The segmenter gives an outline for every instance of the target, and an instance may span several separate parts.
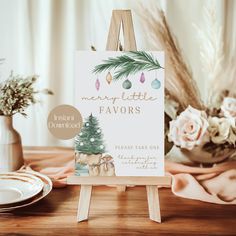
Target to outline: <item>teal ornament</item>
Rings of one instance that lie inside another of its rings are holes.
[[[122,86],[124,89],[130,89],[132,86],[131,80],[130,82],[127,78],[123,83]]]
[[[157,79],[156,79],[152,81],[151,86],[153,89],[159,89],[161,86],[161,82]]]

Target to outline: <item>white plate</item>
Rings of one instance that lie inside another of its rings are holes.
[[[9,204],[21,202],[33,197],[41,192],[43,188],[43,183],[41,179],[35,176],[27,174],[23,174],[14,172],[8,172],[6,173],[0,173],[0,205],[4,205]]]
[[[41,192],[34,197],[27,200],[26,201],[12,204],[4,205],[0,206],[0,213],[3,212],[7,212],[28,206],[33,204],[39,201],[44,198],[51,192],[52,188],[53,185],[51,179],[46,176],[37,172],[31,171],[22,170],[17,172],[20,173],[23,175],[29,175],[34,176],[40,178],[43,183],[43,188]]]

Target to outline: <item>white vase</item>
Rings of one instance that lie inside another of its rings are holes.
[[[19,134],[13,127],[12,120],[12,116],[1,116],[0,114],[0,172],[11,171],[15,171],[17,170],[24,164],[22,147],[21,140],[21,138]]]

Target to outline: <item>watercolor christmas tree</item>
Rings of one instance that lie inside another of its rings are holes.
[[[103,135],[102,130],[99,125],[99,122],[97,118],[91,114],[85,121],[82,128],[80,133],[75,137],[75,149],[77,158],[76,159],[76,174],[79,175],[88,175],[89,172],[88,167],[89,159],[94,157],[99,160],[100,160],[101,155],[106,152],[105,144],[103,139]]]

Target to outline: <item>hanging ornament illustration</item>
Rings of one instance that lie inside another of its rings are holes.
[[[143,83],[145,82],[145,76],[143,72],[142,71],[140,78],[140,82]]]
[[[161,87],[161,83],[157,78],[157,71],[155,71],[155,79],[152,81],[151,86],[153,89],[159,89]]]
[[[113,78],[112,77],[111,73],[109,71],[106,77],[106,81],[109,83],[107,84],[110,84]]]
[[[98,78],[97,79],[95,83],[95,87],[97,91],[100,89],[100,82]]]
[[[151,84],[152,88],[155,89],[159,89],[161,87],[161,83],[157,78],[153,80]]]
[[[122,84],[122,87],[125,89],[130,89],[132,86],[132,84],[130,80],[126,79]]]

